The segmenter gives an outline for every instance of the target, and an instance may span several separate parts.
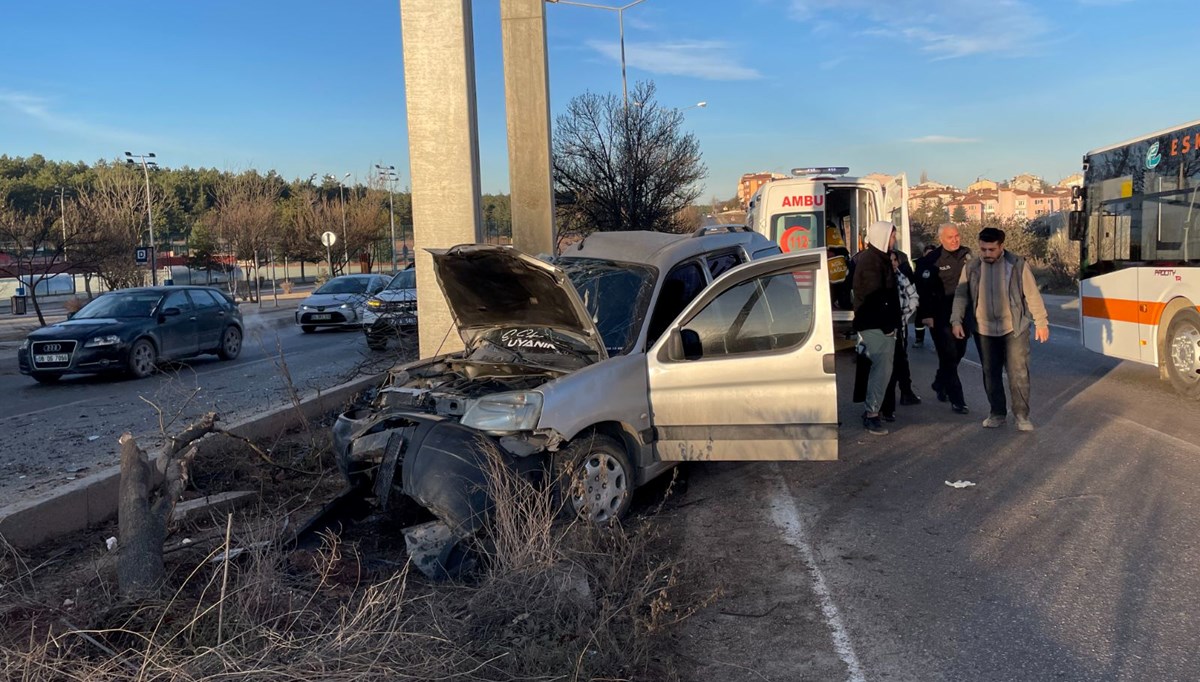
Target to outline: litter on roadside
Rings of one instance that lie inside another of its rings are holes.
[[[953,482],[945,481],[945,485],[958,489],[977,486],[974,482],[963,480],[957,480]]]

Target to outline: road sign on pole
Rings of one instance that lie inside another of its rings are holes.
[[[331,231],[325,231],[321,236],[322,243],[326,246],[327,252],[327,259],[329,266],[329,276],[333,278],[333,266],[330,246],[331,247],[337,240],[337,235]]]
[[[137,247],[135,250],[135,263],[141,265],[150,263],[152,250],[150,247]]]

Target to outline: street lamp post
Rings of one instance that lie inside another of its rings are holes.
[[[146,188],[147,210],[150,239],[150,264],[152,276],[152,285],[157,286],[156,251],[155,238],[153,227],[151,196],[148,171],[151,166],[157,168],[157,162],[146,160],[156,158],[153,152],[136,155],[125,151],[127,165],[139,165],[133,160],[137,158],[144,172]]]
[[[377,164],[375,166],[379,174],[379,179],[384,182],[388,183],[389,197],[389,210],[391,237],[391,261],[393,274],[397,271],[396,245],[394,210],[394,201],[393,197],[394,183],[400,178],[392,165],[384,166]]]
[[[623,12],[646,0],[635,0],[622,6],[609,6],[569,0],[546,0],[552,3],[612,11],[617,12],[619,25],[620,51],[622,83],[624,106],[628,108],[628,98],[626,76],[625,46],[623,24]]]
[[[349,262],[347,231],[347,224],[345,208],[344,190],[345,188],[343,180],[350,177],[351,173],[347,172],[342,178],[337,178],[331,174],[324,176],[328,179],[336,180],[339,185],[339,194],[341,207],[343,235],[342,236],[343,240],[345,269],[349,268]],[[347,274],[344,270],[343,274]]]

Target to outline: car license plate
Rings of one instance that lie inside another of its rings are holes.
[[[35,362],[42,364],[61,363],[65,363],[69,361],[69,354],[48,354],[46,355],[35,355]]]
[[[311,319],[315,321],[320,320],[330,320],[332,316],[329,314],[311,314]]]

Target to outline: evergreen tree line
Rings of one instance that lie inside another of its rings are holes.
[[[230,268],[235,261],[253,268],[269,259],[321,263],[328,257],[320,235],[327,230],[337,234],[337,244],[328,250],[334,275],[345,272],[350,262],[359,262],[364,270],[391,269],[389,188],[380,182],[342,186],[332,177],[286,180],[274,171],[233,172],[207,168],[159,168],[145,174],[141,166],[103,160],[92,164],[49,161],[38,154],[27,158],[0,156],[0,248],[15,266],[25,265],[25,272],[70,270],[99,278],[108,289],[141,284],[144,273],[134,262],[136,248],[149,245],[147,194],[158,254],[184,254],[193,268]],[[482,204],[489,237],[495,240],[512,233],[508,195],[484,195]],[[399,253],[413,250],[411,193],[398,190],[391,195]]]

